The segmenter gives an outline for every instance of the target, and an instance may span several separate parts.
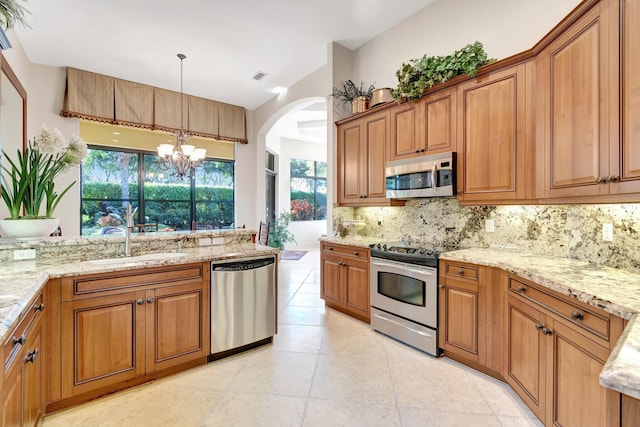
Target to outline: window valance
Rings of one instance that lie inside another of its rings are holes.
[[[106,123],[167,131],[175,131],[181,128],[180,105],[180,93],[68,67],[65,95],[61,115],[65,117],[74,117]],[[247,143],[246,130],[246,110],[242,107],[184,94],[184,129],[196,136],[224,141]]]

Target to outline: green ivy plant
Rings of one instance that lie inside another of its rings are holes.
[[[472,78],[476,75],[479,67],[495,61],[488,58],[481,42],[476,42],[468,45],[448,56],[429,56],[425,54],[422,58],[410,60],[409,63],[403,63],[400,69],[395,72],[398,79],[398,86],[393,92],[394,98],[399,101],[400,99],[415,100],[421,97],[424,90],[462,74],[466,74]]]
[[[274,223],[271,224],[269,230],[269,236],[268,245],[283,250],[286,243],[291,242],[296,243],[294,236],[288,229],[291,218],[290,214],[286,212],[282,212]]]
[[[359,86],[356,86],[352,80],[347,80],[342,83],[342,88],[334,87],[332,93],[327,96],[327,100],[332,97],[333,97],[341,103],[350,104],[355,98],[363,96],[369,100],[375,87],[372,83],[366,90],[364,86],[364,82],[361,82]]]

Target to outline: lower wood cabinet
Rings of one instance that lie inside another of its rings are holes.
[[[599,385],[599,376],[622,329],[622,320],[596,309],[560,299],[552,299],[553,293],[521,279],[510,276],[507,312],[506,380],[546,426],[563,426],[598,427],[619,425],[620,409],[620,394]],[[589,329],[588,324],[600,324],[601,320],[606,322],[607,327],[602,329],[604,336]],[[572,320],[564,319],[564,309],[568,309]]]
[[[61,350],[59,378],[61,400],[82,396],[92,397],[97,393],[110,391],[157,376],[159,372],[191,363],[205,363],[209,350],[209,263],[184,265],[63,278],[61,282],[60,323]]]
[[[3,345],[4,353],[4,379],[2,389],[2,426],[35,426],[40,419],[44,411],[43,396],[43,357],[42,313],[44,309],[41,293],[30,305],[24,313],[24,317],[18,324],[7,336],[9,337]]]
[[[346,313],[366,322],[370,322],[370,295],[369,250],[365,248],[353,247],[341,245],[321,243],[321,296],[325,301],[326,305]]]

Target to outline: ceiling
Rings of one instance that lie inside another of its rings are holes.
[[[184,53],[184,93],[255,109],[274,96],[274,87],[288,87],[327,63],[327,45],[334,41],[350,49],[355,49],[435,0],[184,0],[180,2],[165,0],[117,0],[103,1],[71,0],[30,0],[25,4],[30,13],[27,18],[30,28],[16,28],[16,33],[31,63],[55,66],[68,66],[176,91],[180,91],[180,63],[176,53]],[[258,72],[267,73],[261,81],[251,79]]]

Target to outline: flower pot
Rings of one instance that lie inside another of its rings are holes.
[[[360,96],[353,99],[352,104],[352,111],[351,109],[352,114],[359,113],[366,111],[368,108],[369,102],[368,98],[364,96]]]
[[[0,220],[0,226],[5,234],[18,240],[31,240],[42,239],[48,236],[57,229],[60,219],[58,218],[47,218],[43,219],[8,219]]]

